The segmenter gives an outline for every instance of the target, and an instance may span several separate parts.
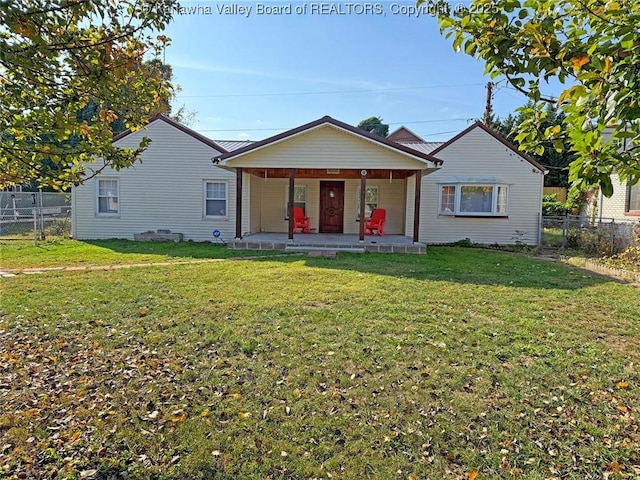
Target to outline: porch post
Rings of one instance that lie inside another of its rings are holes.
[[[360,200],[360,205],[359,216],[360,220],[359,225],[359,241],[364,243],[364,234],[365,230],[364,226],[365,222],[365,210],[366,188],[366,180],[367,170],[361,170]]]
[[[414,207],[413,232],[413,242],[418,243],[419,233],[420,205],[421,201],[421,183],[422,173],[419,169],[415,174],[416,175]]]
[[[295,169],[290,167],[289,172],[289,193],[287,211],[288,209],[288,239],[293,241],[294,231],[294,216],[293,212],[294,208],[295,182]]]
[[[242,238],[242,191],[243,187],[242,183],[243,173],[243,168],[236,168],[236,210],[235,214],[236,222],[235,228],[236,232],[235,236],[237,240]]]

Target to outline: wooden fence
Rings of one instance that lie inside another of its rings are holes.
[[[556,195],[557,201],[560,202],[566,202],[567,198],[567,188],[563,187],[544,187],[543,191],[543,195]]]

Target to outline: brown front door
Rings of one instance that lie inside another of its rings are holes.
[[[319,233],[343,233],[344,188],[344,182],[334,181],[320,181],[320,206]]]

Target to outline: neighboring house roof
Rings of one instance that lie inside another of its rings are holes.
[[[471,131],[477,128],[480,128],[508,148],[542,172],[546,172],[547,170],[544,166],[534,160],[522,152],[513,144],[507,140],[498,133],[481,122],[478,121],[473,124],[446,142],[445,142],[430,152],[431,155],[436,155],[441,151],[455,142],[459,139],[467,134]]]
[[[387,139],[401,143],[409,142],[410,143],[420,143],[424,142],[424,139],[420,137],[404,126],[402,126],[397,129],[387,136]]]
[[[227,153],[217,156],[214,160],[216,163],[220,161],[238,157],[284,140],[312,130],[323,125],[330,125],[344,131],[397,151],[406,154],[424,161],[428,161],[437,164],[442,164],[443,161],[431,155],[395,142],[337,120],[329,116],[325,116],[319,119],[287,131]]]
[[[252,144],[256,141],[246,140],[215,140],[216,143],[224,148],[229,152],[234,151]]]
[[[148,125],[156,121],[162,121],[176,128],[199,141],[209,146],[222,153],[227,153],[227,149],[210,139],[183,125],[162,114],[157,114],[149,120]],[[133,131],[129,129],[113,137],[112,142],[115,142],[133,133]]]
[[[445,142],[418,142],[400,141],[396,142],[418,151],[429,154]]]

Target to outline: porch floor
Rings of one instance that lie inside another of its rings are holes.
[[[357,234],[295,234],[293,240],[289,241],[286,233],[258,233],[244,236],[242,240],[232,240],[227,243],[228,247],[232,249],[303,251],[325,250],[330,251],[372,252],[387,253],[411,253],[422,254],[426,253],[426,245],[422,243],[414,244],[411,238],[400,235],[387,235],[383,236],[373,235],[366,235],[363,243],[361,243]]]

